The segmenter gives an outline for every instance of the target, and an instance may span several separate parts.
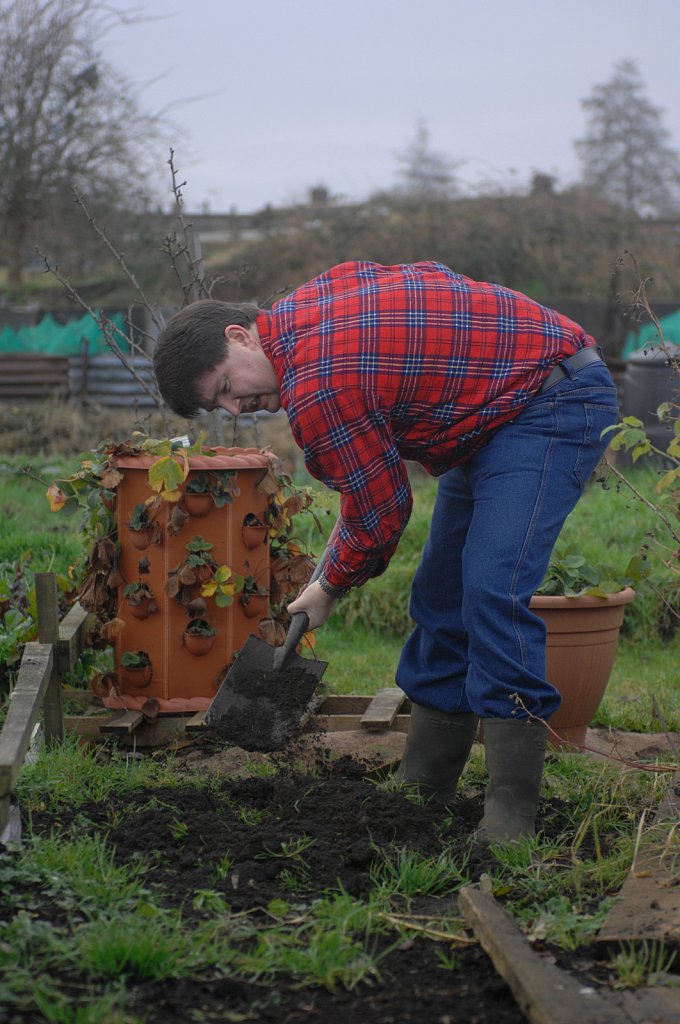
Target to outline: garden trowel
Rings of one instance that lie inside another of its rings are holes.
[[[280,749],[296,737],[310,712],[313,697],[328,664],[324,661],[300,656],[295,649],[310,625],[306,612],[293,614],[283,646],[274,647],[252,634],[243,646],[205,714],[205,725],[218,731],[220,735],[247,750],[270,751]],[[320,574],[325,563],[327,552],[334,543],[341,523],[338,518],[323,555],[309,581],[314,582]]]

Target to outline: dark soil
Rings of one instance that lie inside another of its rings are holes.
[[[209,711],[210,726],[218,731],[223,740],[238,744],[243,750],[272,752],[284,749],[297,737],[326,663],[295,656],[295,663],[278,671],[265,670],[257,665],[257,653],[263,649],[265,659],[270,661],[272,648],[257,638],[251,638],[225,679]],[[254,645],[254,665],[249,662],[248,645]],[[317,672],[308,670],[318,666]]]
[[[464,797],[447,811],[417,804],[373,785],[366,767],[346,757],[333,761],[320,754],[313,771],[294,771],[282,763],[276,776],[237,778],[206,774],[206,785],[197,785],[194,778],[178,788],[161,788],[52,813],[33,813],[31,826],[36,834],[101,832],[122,864],[140,860],[146,865],[145,884],[154,889],[154,902],[182,908],[187,928],[200,920],[202,912],[191,904],[197,889],[220,891],[233,912],[250,910],[250,919],[270,920],[264,910],[273,898],[300,905],[341,886],[354,897],[366,897],[372,887],[370,871],[382,852],[401,847],[435,857],[443,850],[442,819],[447,815],[446,838],[460,843],[461,856],[482,813],[481,796]],[[126,1009],[150,1024],[191,1021],[257,1021],[296,1024],[300,1022],[331,1024],[455,1024],[519,1024],[526,1019],[479,945],[458,947],[416,936],[389,950],[379,963],[380,979],[348,991],[299,986],[284,976],[273,984],[251,983],[238,976],[205,975],[155,983],[126,981],[131,1000]],[[272,856],[284,843],[303,837],[314,839],[304,854],[305,867],[292,894],[281,873],[292,864]],[[451,913],[453,895],[436,900],[431,897],[409,907],[410,914],[431,913],[437,906]],[[67,912],[33,896],[34,913],[54,922]],[[82,991],[88,980],[75,972],[59,981],[64,990]],[[228,875],[220,880],[217,866],[227,852],[233,859]],[[467,872],[477,876],[489,866],[481,858],[468,864]],[[451,970],[443,966],[440,953],[455,954],[458,966]],[[395,942],[394,931],[380,939],[384,950]],[[206,746],[206,766],[214,763]]]

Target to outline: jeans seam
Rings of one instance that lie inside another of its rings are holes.
[[[517,595],[517,579],[520,565],[524,562],[524,555],[528,545],[532,542],[535,531],[535,524],[538,517],[539,510],[544,498],[547,476],[547,467],[552,457],[557,436],[559,432],[559,403],[552,403],[555,415],[552,436],[549,444],[546,449],[542,470],[541,481],[525,538],[517,558],[513,572],[511,587],[511,595],[513,612],[512,617],[512,623],[521,657],[521,664],[526,668],[526,650],[521,631],[517,626],[516,612],[520,604]]]

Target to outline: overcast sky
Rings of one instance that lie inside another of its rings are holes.
[[[524,187],[537,169],[555,175],[561,188],[576,180],[579,168],[572,143],[584,133],[585,119],[579,102],[597,85],[611,77],[615,64],[628,57],[637,62],[650,102],[662,109],[673,147],[680,150],[679,0],[426,0],[139,0],[134,9],[155,20],[114,30],[103,43],[104,56],[132,80],[147,111],[166,108],[181,131],[167,134],[187,186],[188,209],[248,211],[303,199],[312,185],[323,184],[334,194],[352,200],[396,183],[398,154],[414,139],[418,118],[426,119],[432,149],[462,162],[457,175],[471,190],[490,179]],[[162,165],[157,179],[161,189],[169,188]],[[114,7],[129,9],[133,5],[114,0]]]

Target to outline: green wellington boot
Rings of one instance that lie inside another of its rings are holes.
[[[477,731],[478,717],[471,712],[453,714],[412,704],[409,727],[404,754],[395,776],[400,781],[418,785],[424,796],[430,796],[443,802],[454,797],[458,780],[464,767]]]
[[[475,836],[477,842],[484,843],[516,840],[524,836],[535,836],[535,825],[547,740],[547,729],[540,723],[510,719],[486,718],[482,719],[486,762],[489,779],[485,797],[484,815]]]

